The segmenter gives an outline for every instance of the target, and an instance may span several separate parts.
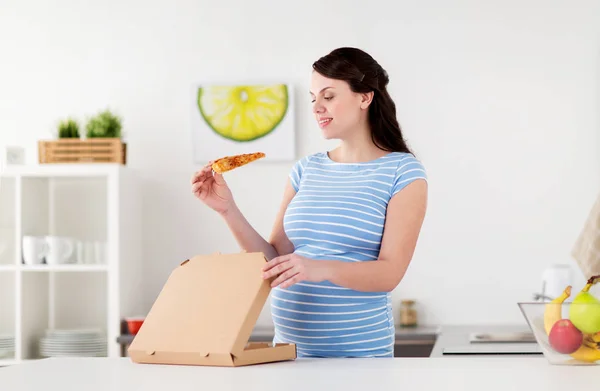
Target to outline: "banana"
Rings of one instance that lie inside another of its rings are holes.
[[[577,360],[585,362],[593,362],[600,361],[600,349],[587,346],[584,342],[578,350],[570,354],[570,356]]]
[[[571,294],[571,290],[572,288],[569,284],[564,290],[562,294],[554,299],[550,302],[546,304],[544,315],[544,326],[548,336],[553,326],[558,320],[562,319],[562,304]]]
[[[600,349],[600,347],[598,343],[593,339],[593,335],[589,334],[584,334],[583,337],[583,344],[593,349]]]
[[[600,348],[597,343],[591,340],[588,335],[584,335],[583,338],[583,344],[589,348],[596,349],[600,349]]]

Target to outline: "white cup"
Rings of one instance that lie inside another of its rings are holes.
[[[94,255],[95,263],[100,264],[106,264],[106,243],[104,242],[94,242]]]
[[[547,301],[555,298],[561,295],[565,287],[573,284],[573,270],[569,265],[563,264],[556,264],[549,267],[543,271],[542,280],[543,294],[547,297]]]
[[[48,245],[44,237],[28,236],[24,236],[22,239],[23,260],[26,265],[32,265],[41,264],[44,258],[48,252]]]
[[[76,259],[78,264],[94,264],[94,243],[89,241],[78,241],[76,247],[77,247],[76,252]]]
[[[74,239],[69,238],[54,236],[47,236],[46,241],[48,245],[48,253],[46,257],[46,263],[49,265],[54,265],[68,263],[69,259],[73,253],[75,249]]]

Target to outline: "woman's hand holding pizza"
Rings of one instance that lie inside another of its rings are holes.
[[[264,152],[254,152],[254,153],[226,156],[210,162],[192,176],[191,182],[193,194],[211,208],[222,215],[226,214],[235,205],[232,194],[222,174],[265,157]]]
[[[227,213],[234,204],[233,195],[221,173],[213,172],[212,166],[213,160],[194,174],[191,179],[192,193],[209,207],[222,215]]]

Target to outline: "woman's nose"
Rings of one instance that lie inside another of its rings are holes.
[[[314,103],[313,106],[313,112],[316,113],[320,113],[324,112],[324,106],[318,103]]]

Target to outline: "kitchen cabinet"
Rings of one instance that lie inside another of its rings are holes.
[[[106,352],[109,357],[120,357],[120,347],[115,341],[120,332],[121,318],[137,315],[142,298],[141,281],[142,250],[141,225],[141,195],[136,176],[128,167],[116,164],[53,164],[49,165],[8,167],[0,175],[0,334],[14,336],[14,352],[6,352],[0,359],[0,366],[40,358],[40,340],[48,329],[96,329],[106,336]],[[56,242],[49,242],[47,237],[59,238],[65,258],[56,263],[49,262],[52,257],[47,251]],[[45,251],[45,257],[29,257]],[[24,241],[23,237],[36,237],[30,241]]]
[[[435,343],[435,339],[422,339],[416,338],[403,341],[396,341],[394,348],[394,357],[429,357],[433,349]]]
[[[396,325],[396,337],[394,349],[394,357],[429,357],[440,332],[441,328],[436,326],[421,326],[405,328]]]

